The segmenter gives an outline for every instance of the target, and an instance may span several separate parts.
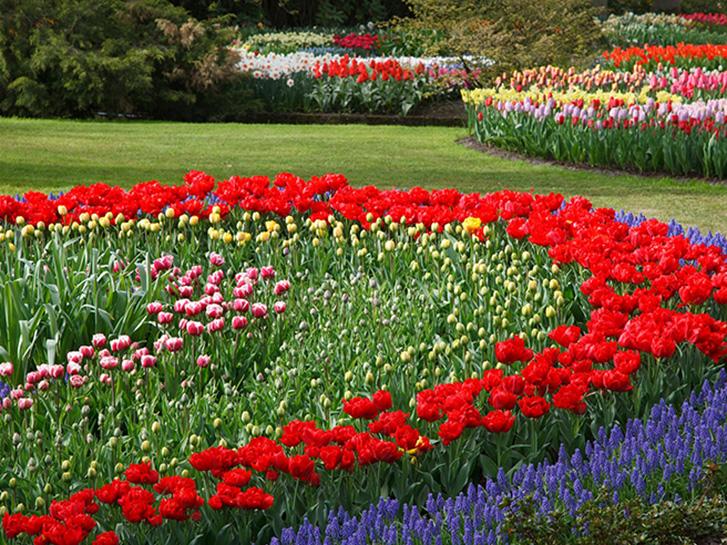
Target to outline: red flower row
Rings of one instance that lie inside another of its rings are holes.
[[[676,46],[658,46],[632,47],[624,49],[617,47],[612,51],[604,51],[604,56],[608,61],[612,61],[617,68],[635,58],[637,65],[645,65],[652,61],[657,62],[664,62],[674,66],[677,58],[694,59],[706,59],[710,60],[727,57],[727,45],[719,45],[711,44],[697,45],[680,43]]]
[[[351,33],[343,37],[337,34],[333,36],[334,44],[339,47],[348,48],[359,48],[367,50],[375,49],[376,50],[380,49],[380,47],[378,35],[374,35],[367,33],[360,35],[353,33]]]
[[[684,14],[680,16],[683,18],[689,20],[697,21],[697,22],[709,25],[727,25],[727,15],[723,14],[714,14],[695,13],[691,14]]]
[[[398,61],[391,59],[382,62],[377,60],[361,61],[357,59],[349,59],[347,55],[340,59],[322,63],[317,61],[313,69],[314,78],[320,78],[325,74],[332,78],[337,77],[341,78],[356,77],[359,84],[369,80],[374,81],[379,77],[383,82],[393,79],[397,81],[407,81],[424,72],[424,67],[421,62],[413,72],[401,66]]]

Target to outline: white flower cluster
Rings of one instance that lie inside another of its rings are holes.
[[[255,78],[275,79],[288,78],[292,73],[305,72],[312,76],[316,63],[322,64],[341,60],[344,56],[335,54],[317,55],[305,52],[299,52],[288,54],[280,54],[270,53],[266,55],[255,54],[243,48],[234,50],[240,55],[241,59],[237,66],[240,71],[252,73]],[[454,57],[364,57],[356,60],[367,64],[372,61],[383,62],[393,59],[403,66],[414,69],[421,63],[426,68],[461,67],[462,60]],[[490,62],[485,58],[465,57],[465,62],[474,64]]]
[[[279,32],[277,33],[266,33],[252,36],[241,46],[250,51],[255,51],[263,49],[269,46],[273,46],[278,49],[295,50],[312,47],[322,47],[334,45],[332,34],[325,34],[310,32]]]

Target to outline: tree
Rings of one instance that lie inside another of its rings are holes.
[[[224,46],[232,39],[212,21],[201,23],[189,18],[185,10],[162,0],[0,0],[0,114],[42,117],[89,117],[99,113],[190,119],[215,117],[209,106],[211,101],[233,91],[242,75],[234,69],[235,58]],[[250,95],[238,94],[240,107],[247,107]],[[176,34],[164,30],[176,27]]]
[[[594,18],[598,10],[591,5],[591,0],[542,0],[536,3],[531,0],[406,0],[415,16],[406,22],[413,29],[434,29],[427,47],[430,53],[460,56],[468,67],[472,62],[465,59],[467,55],[488,59],[478,65],[486,82],[505,71],[517,70],[551,64],[565,66],[586,62],[604,38]]]
[[[681,0],[652,0],[652,12],[679,12],[681,9]]]

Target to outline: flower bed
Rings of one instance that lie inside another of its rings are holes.
[[[40,534],[72,528],[79,543],[87,534],[113,531],[124,540],[142,539],[192,541],[197,535],[238,536],[245,542],[268,540],[304,517],[322,525],[332,508],[357,509],[383,495],[422,505],[430,493],[458,494],[473,481],[531,462],[554,459],[562,443],[569,452],[582,447],[598,428],[645,415],[669,391],[667,402],[679,403],[714,370],[727,352],[727,263],[721,247],[697,245],[652,219],[630,228],[608,210],[593,210],[587,200],[504,192],[482,196],[449,190],[381,191],[373,187],[354,189],[338,174],[305,181],[293,176],[234,178],[217,183],[204,173],[190,172],[180,188],[144,182],[127,191],[100,185],[76,188],[54,199],[38,193],[0,199],[3,306],[0,345],[4,349],[2,453],[13,453],[0,471],[2,511],[47,513],[46,518],[4,517],[7,535],[22,527]]]
[[[238,69],[253,76],[251,84],[257,98],[265,103],[269,109],[277,111],[391,113],[406,115],[414,107],[423,101],[444,99],[471,85],[472,74],[468,74],[460,64],[462,60],[445,57],[359,57],[355,55],[332,53],[330,48],[315,48],[287,54],[249,52],[243,48],[234,50],[240,57]]]
[[[726,134],[725,117],[726,99],[702,101],[686,104],[670,100],[680,98],[657,92],[657,101],[642,93],[639,97],[614,93],[552,92],[538,96],[534,93],[495,92],[483,99],[484,93],[462,92],[468,111],[469,125],[479,141],[545,158],[604,167],[613,167],[644,172],[667,172],[673,174],[724,178],[727,174],[727,157],[719,143]]]

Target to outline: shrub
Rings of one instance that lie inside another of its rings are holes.
[[[127,115],[195,120],[223,119],[249,107],[249,93],[240,89],[241,75],[234,70],[236,59],[223,45],[230,39],[218,21],[199,22],[187,17],[185,10],[173,6],[165,0],[112,1],[99,3],[88,0],[35,0],[19,3],[9,0],[0,0],[0,108],[0,114],[39,117],[88,117],[101,113],[113,116]]]
[[[503,71],[550,64],[558,65],[573,64],[576,60],[588,58],[602,38],[601,32],[593,19],[598,10],[591,7],[590,0],[545,0],[536,4],[526,0],[485,1],[429,0],[407,0],[415,17],[407,22],[408,26],[415,28],[428,28],[437,31],[430,41],[429,52],[462,56],[470,54],[487,58],[494,62],[486,66],[485,75],[491,77]]]

